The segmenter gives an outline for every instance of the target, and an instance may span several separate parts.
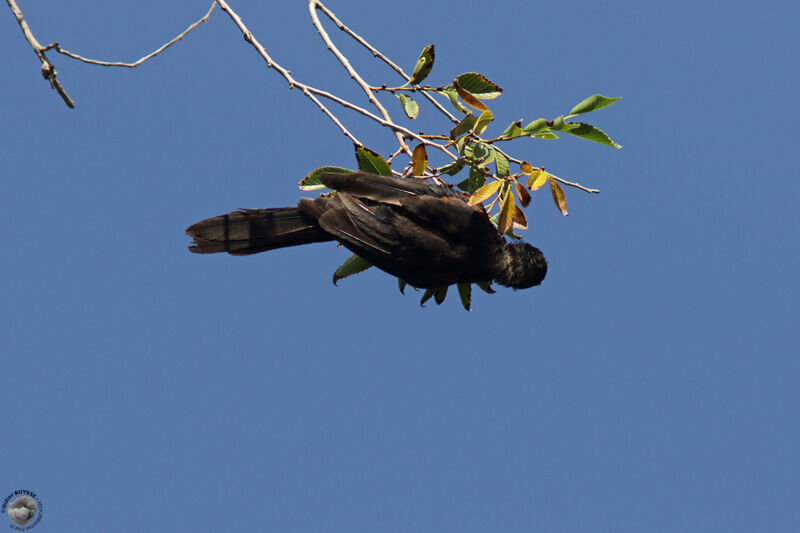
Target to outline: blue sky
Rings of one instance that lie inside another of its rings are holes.
[[[509,149],[557,174],[601,189],[599,196],[568,189],[570,217],[561,217],[546,193],[535,195],[525,238],[545,251],[551,269],[541,288],[476,294],[469,314],[452,294],[442,306],[418,307],[419,293],[399,295],[394,278],[373,270],[331,285],[331,273],[349,254],[329,243],[245,257],[191,255],[183,228],[200,219],[239,208],[292,205],[301,194],[295,182],[321,165],[353,166],[352,146],[314,106],[265,65],[221,12],[173,48],[138,69],[108,69],[49,54],[78,107],[70,111],[40,78],[39,65],[9,11],[0,18],[0,47],[4,52],[0,138],[1,216],[4,238],[0,299],[4,422],[0,492],[34,489],[46,508],[40,531],[124,531],[573,532],[799,531],[797,496],[800,440],[797,349],[800,194],[796,171],[797,7],[789,2],[669,2],[406,2],[401,5],[330,0],[329,7],[378,48],[409,70],[423,46],[433,42],[438,55],[430,83],[445,83],[461,72],[479,71],[506,89],[492,104],[498,132],[513,120],[556,117],[593,92],[625,99],[587,117],[625,147],[620,151],[572,138],[550,141],[520,140]],[[49,4],[21,2],[38,40],[104,60],[133,60],[155,48],[206,12],[208,2],[118,2],[80,1]],[[360,95],[311,28],[304,1],[231,3],[274,58],[302,81],[356,100]],[[329,31],[369,81],[393,83],[398,80],[329,25]],[[358,136],[384,155],[394,150],[393,136],[352,115],[337,111]],[[449,129],[428,107],[415,129]]]

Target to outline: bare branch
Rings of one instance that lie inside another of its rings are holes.
[[[134,68],[162,52],[172,45],[179,41],[186,35],[208,19],[218,3],[214,1],[206,14],[200,19],[191,25],[180,34],[151,53],[132,63],[103,61],[86,58],[62,48],[58,42],[54,42],[43,49],[44,50],[55,49],[57,52],[72,58],[86,63],[110,67],[121,67]]]
[[[327,115],[342,132],[346,136],[354,143],[360,146],[364,145],[337,119],[337,117],[325,107],[313,93],[310,87],[298,82],[291,76],[290,72],[274,61],[246,26],[239,15],[223,0],[216,0],[222,10],[227,13],[243,34],[245,41],[252,45],[265,61],[268,68],[273,68],[283,76],[289,84],[290,88],[299,87],[303,93],[317,105],[323,113]]]
[[[595,194],[601,191],[597,189],[591,189],[583,186],[578,183],[574,182],[567,181],[556,176],[549,172],[547,173],[557,181],[566,185],[577,188],[584,191],[588,193],[593,193]]]
[[[33,34],[15,0],[6,0],[16,19],[21,28],[26,39],[41,62],[41,71],[44,78],[49,81],[51,88],[55,89],[69,108],[75,108],[74,102],[69,96],[56,77],[57,73],[53,64],[47,58],[45,54],[45,49],[40,44]]]
[[[362,89],[371,103],[375,106],[386,121],[391,123],[391,117],[387,111],[371,91],[370,87],[350,64],[346,57],[337,48],[332,41],[322,25],[317,15],[316,10],[318,3],[316,0],[308,0],[308,8],[313,24],[327,47],[344,67],[350,75]],[[395,131],[395,135],[403,151],[411,155],[411,152],[406,143],[401,133]]]
[[[341,131],[357,145],[363,146],[319,100],[315,95],[327,98],[345,107],[353,110],[377,122],[383,126],[413,138],[430,146],[435,147],[443,151],[452,158],[456,160],[456,156],[451,153],[443,146],[425,139],[405,128],[394,123],[389,119],[382,118],[366,110],[328,92],[309,86],[294,79],[289,71],[274,61],[264,48],[253,35],[236,12],[229,6],[225,0],[216,0],[222,10],[228,14],[243,34],[245,41],[251,44],[267,63],[267,67],[275,69],[289,84],[290,88],[298,88],[318,106],[336,125]]]
[[[319,10],[320,10],[341,30],[350,35],[353,39],[366,48],[376,57],[383,61],[407,81],[410,81],[410,76],[404,72],[402,68],[397,65],[375,48],[359,35],[340,21],[322,2],[315,0],[309,0],[314,2]],[[460,120],[454,116],[447,110],[427,92],[422,92],[423,96],[428,99],[431,103],[452,121],[457,124]]]

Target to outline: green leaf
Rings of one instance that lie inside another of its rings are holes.
[[[298,182],[298,187],[302,190],[308,191],[322,189],[326,188],[319,179],[319,176],[324,173],[332,173],[349,174],[355,172],[345,168],[333,166],[324,166],[314,170],[304,178]]]
[[[471,283],[458,283],[457,286],[462,305],[468,311],[470,311],[471,299]]]
[[[441,305],[441,303],[445,300],[448,289],[448,287],[442,287],[435,289],[434,296],[435,301],[437,305]]]
[[[405,286],[406,288],[407,283],[406,281],[400,278],[398,278],[398,286],[401,293],[402,294],[404,294]]]
[[[474,126],[477,119],[470,111],[462,119],[450,132],[450,139],[456,139],[467,132],[472,130]]]
[[[540,118],[531,122],[523,128],[523,132],[527,135],[532,135],[544,130],[548,129],[547,122],[544,118]]]
[[[552,125],[550,126],[551,130],[567,132],[577,127],[577,124],[565,122],[564,116],[560,116],[552,121]]]
[[[467,72],[456,77],[455,80],[460,86],[474,96],[480,99],[493,99],[497,97],[502,93],[503,89],[499,86],[489,80],[484,76],[478,73],[472,72]]]
[[[509,163],[506,157],[501,153],[495,150],[495,161],[497,176],[501,178],[506,177],[510,175]]]
[[[482,167],[470,166],[469,175],[468,179],[466,180],[468,184],[466,191],[471,195],[485,184],[486,178],[486,174],[483,170]]]
[[[558,139],[558,136],[553,133],[549,130],[546,130],[533,135],[534,138],[552,140]]]
[[[569,116],[571,117],[597,110],[611,105],[621,99],[621,97],[615,97],[609,98],[595,93],[578,104],[570,111]]]
[[[461,155],[465,155],[465,150],[470,147],[467,137],[460,137],[455,141],[454,145],[460,156]]]
[[[496,152],[492,146],[482,142],[478,142],[469,146],[465,151],[465,155],[472,158],[475,162],[487,165],[493,161],[494,161]]]
[[[369,262],[357,255],[353,255],[345,261],[335,272],[333,276],[333,282],[335,286],[340,279],[341,279],[363,271],[373,266]]]
[[[458,98],[458,94],[455,88],[450,85],[442,90],[441,93],[447,96],[455,109],[460,112],[465,114],[470,112],[470,110],[462,105]]]
[[[423,81],[430,73],[435,59],[434,44],[432,44],[425,47],[422,51],[414,68],[409,84],[416,85]]]
[[[426,290],[421,299],[420,304],[421,307],[424,307],[424,305],[430,298],[434,296],[436,290],[434,289],[426,289]]]
[[[622,146],[613,141],[605,132],[594,126],[584,123],[566,123],[571,124],[575,127],[565,131],[569,134],[588,140],[613,147],[617,149],[623,148]]]
[[[489,294],[493,294],[497,292],[491,288],[491,281],[486,281],[484,282],[476,282],[476,285],[485,292]]]
[[[387,162],[377,153],[364,146],[356,146],[356,154],[359,170],[366,172],[388,176],[392,175],[391,169]]]
[[[525,133],[521,127],[521,120],[511,123],[504,131],[500,136],[500,138],[505,139],[512,139],[521,136],[525,135]]]
[[[462,159],[458,159],[438,169],[439,172],[453,176],[460,172],[466,164],[466,160]]]
[[[404,94],[397,94],[396,96],[400,101],[404,111],[406,115],[409,119],[416,119],[418,115],[419,111],[419,107],[417,103],[410,97]]]

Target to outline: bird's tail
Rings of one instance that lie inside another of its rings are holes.
[[[303,213],[296,207],[267,209],[246,209],[207,219],[196,223],[189,227],[185,232],[195,240],[188,249],[195,253],[208,253],[227,252],[233,255],[246,255],[284,247],[334,240],[332,236],[323,230],[315,219]]]

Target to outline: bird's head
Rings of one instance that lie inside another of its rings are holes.
[[[523,289],[538,285],[544,280],[547,270],[547,261],[539,249],[527,243],[516,243],[512,244],[506,243],[500,264],[496,265],[495,279],[499,284],[516,289]]]

